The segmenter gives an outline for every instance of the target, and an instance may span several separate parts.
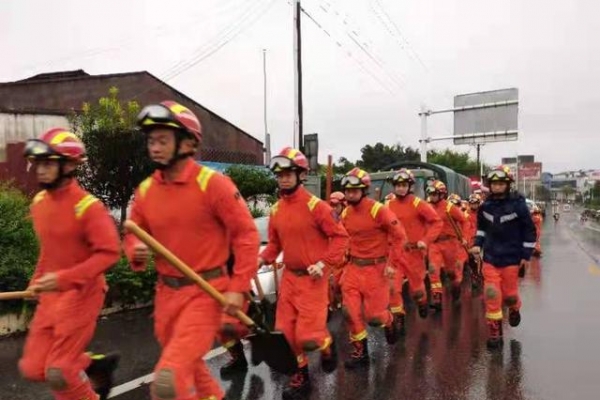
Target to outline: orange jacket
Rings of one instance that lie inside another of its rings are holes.
[[[468,210],[467,213],[469,224],[468,235],[464,236],[472,247],[474,242],[474,238],[476,234],[477,228],[477,220],[478,214],[476,210],[475,211],[471,210]]]
[[[350,237],[350,245],[349,252],[351,257],[362,258],[377,258],[386,256],[392,265],[397,265],[403,258],[403,250],[407,240],[406,231],[392,211],[387,207],[369,198],[363,198],[358,205],[350,205],[344,211],[342,219]]]
[[[443,227],[440,236],[448,236],[457,237],[456,233],[450,221],[450,217],[454,220],[461,234],[462,238],[466,238],[465,233],[468,233],[469,227],[469,223],[461,209],[444,199],[432,204],[433,207],[443,221]]]
[[[418,197],[412,194],[410,194],[402,198],[395,198],[388,202],[387,204],[391,211],[395,214],[402,224],[405,230],[410,243],[415,244],[419,241],[422,241],[428,245],[436,240],[440,233],[443,227],[443,222],[433,208],[427,203],[423,201]]]
[[[341,223],[337,214],[327,203],[314,196],[305,187],[299,187],[294,193],[288,196],[284,196],[272,207],[269,223],[269,242],[260,257],[268,264],[272,264],[278,255],[283,251],[283,262],[288,269],[304,269],[320,261],[331,267],[342,263],[348,244],[348,234]]]
[[[157,171],[139,185],[136,191],[129,218],[138,224],[195,271],[201,272],[225,265],[232,251],[235,256],[235,263],[227,291],[244,292],[250,290],[250,281],[257,271],[256,260],[259,248],[259,237],[258,232],[247,206],[233,182],[227,177],[190,159],[186,162],[183,170],[174,181],[165,181],[161,171]],[[164,275],[182,277],[182,273],[158,255],[156,261],[157,272]],[[128,232],[125,236],[125,252],[131,262],[134,248],[139,240],[132,234]],[[133,270],[143,270],[145,265],[132,263]]]
[[[54,272],[58,277],[58,290],[62,292],[95,284],[105,284],[103,273],[118,261],[120,254],[119,238],[114,221],[103,204],[97,199],[81,188],[74,179],[69,184],[56,190],[39,192],[34,198],[31,208],[31,214],[35,230],[40,243],[40,254],[32,282],[45,273]]]

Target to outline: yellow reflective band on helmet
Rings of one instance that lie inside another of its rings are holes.
[[[291,159],[295,158],[299,152],[299,150],[295,149],[290,149],[287,154],[287,157]]]
[[[366,174],[366,171],[362,170],[359,170],[357,174],[358,179],[359,178],[363,178]]]
[[[197,177],[197,181],[200,187],[201,191],[205,191],[212,176],[214,175],[215,171],[211,169],[203,166],[200,172]]]
[[[81,219],[89,207],[93,204],[99,200],[90,194],[89,194],[85,196],[76,204],[75,209],[75,214],[77,219]]]
[[[503,316],[503,314],[501,310],[497,312],[487,312],[486,314],[486,318],[492,320],[502,320]]]
[[[65,141],[65,139],[72,139],[78,141],[79,141],[78,137],[74,134],[70,132],[66,131],[63,131],[54,136],[50,142],[51,145],[56,145],[61,143]]]
[[[142,121],[141,125],[146,126],[158,125],[163,126],[167,126],[176,128],[180,129],[182,127],[181,126],[175,123],[171,122],[158,122],[153,120],[149,118],[146,118],[146,119]]]
[[[316,206],[319,202],[320,200],[318,197],[314,196],[312,196],[308,203],[308,207],[311,212],[313,211]]]
[[[173,113],[177,115],[182,113],[185,112],[191,112],[188,108],[182,105],[177,103],[170,106],[169,108]]]
[[[148,190],[152,183],[152,177],[149,177],[140,183],[139,188],[139,192],[142,198],[145,197],[146,194]]]
[[[378,213],[383,206],[381,203],[375,203],[372,207],[370,211],[371,216],[375,219],[377,217]]]

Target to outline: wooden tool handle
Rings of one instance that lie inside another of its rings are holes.
[[[160,254],[164,258],[188,278],[194,282],[213,298],[218,301],[221,305],[226,306],[226,300],[224,296],[170,251],[131,220],[126,220],[123,226],[132,233],[156,253]],[[255,325],[254,321],[241,311],[237,310],[236,316],[241,322],[250,327]]]
[[[262,301],[265,297],[264,291],[262,287],[262,285],[258,276],[256,276],[253,278],[258,294],[259,300],[261,300]]]
[[[29,291],[14,291],[12,292],[0,292],[0,300],[10,300],[21,299],[32,298],[33,296],[33,292]]]

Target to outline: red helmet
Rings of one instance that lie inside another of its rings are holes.
[[[441,195],[447,195],[448,191],[446,186],[443,182],[438,180],[435,180],[431,182],[431,183],[426,189],[426,193],[429,195],[437,193]]]
[[[489,171],[487,175],[487,179],[488,183],[495,182],[506,182],[510,183],[514,182],[514,177],[509,167],[503,165],[499,165],[501,166],[496,167]]]
[[[146,133],[155,127],[170,127],[184,131],[193,138],[200,142],[202,138],[202,128],[200,122],[194,113],[184,106],[173,101],[164,101],[159,104],[154,104],[144,107],[137,117],[137,123]]]
[[[460,196],[457,194],[453,194],[455,193],[448,195],[448,201],[456,205],[461,205],[462,200]]]
[[[481,204],[482,200],[481,194],[475,193],[469,196],[468,202],[471,204]]]
[[[371,183],[371,178],[367,172],[357,167],[355,167],[350,171],[342,178],[341,185],[344,189],[359,188],[366,188],[370,187]]]
[[[391,180],[393,185],[395,185],[402,182],[406,182],[410,185],[414,184],[415,182],[415,178],[413,172],[405,168],[402,168],[394,174]]]
[[[346,200],[345,197],[344,193],[337,191],[332,193],[331,192],[329,203],[330,201],[330,205],[335,206],[339,204],[345,205]]]
[[[273,172],[279,172],[287,169],[294,170],[309,171],[309,165],[308,160],[304,154],[300,151],[296,149],[290,147],[286,147],[276,156],[272,158],[270,162],[269,167]]]
[[[39,138],[28,140],[24,151],[24,156],[30,159],[41,159],[45,158],[49,159],[66,160],[81,163],[86,160],[86,152],[85,147],[81,139],[67,129],[61,128],[53,128],[42,134]]]

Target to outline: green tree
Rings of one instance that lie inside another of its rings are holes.
[[[268,170],[242,165],[231,165],[225,172],[233,181],[236,185],[241,195],[248,203],[253,217],[263,216],[264,212],[256,206],[259,200],[264,200],[272,205],[274,201],[277,187],[277,183],[272,173]]]
[[[96,104],[84,103],[81,113],[72,115],[71,120],[72,129],[80,135],[86,147],[88,154],[88,161],[79,172],[82,185],[94,195],[103,201],[109,208],[120,210],[120,224],[124,222],[128,205],[136,187],[152,170],[151,162],[147,156],[144,135],[136,127],[136,117],[140,109],[139,105],[134,101],[123,103],[118,97],[118,90],[115,86],[109,90],[108,96],[100,98]]]
[[[475,160],[470,157],[468,152],[461,152],[448,149],[441,151],[432,150],[428,152],[428,162],[431,163],[441,165],[449,168],[457,172],[466,176],[479,176],[479,172],[476,160]],[[484,171],[486,168],[484,165]]]
[[[336,174],[344,174],[349,171],[355,167],[356,167],[356,163],[354,163],[350,161],[346,158],[344,157],[340,157],[337,162],[333,164],[333,173]]]
[[[565,197],[566,200],[569,200],[575,192],[575,189],[572,187],[568,185],[566,185],[561,188],[561,190],[562,192]]]
[[[551,192],[546,186],[540,185],[536,185],[535,188],[536,200],[549,202],[550,200],[551,202],[552,195],[551,197]]]
[[[29,213],[29,199],[21,192],[8,183],[0,183],[0,250],[0,291],[20,291],[26,288],[35,266],[38,253],[38,246]],[[22,309],[22,302],[13,301],[0,303],[0,312],[4,313],[18,309]]]
[[[357,161],[356,165],[370,172],[376,172],[393,163],[401,161],[418,161],[420,158],[418,151],[410,147],[404,148],[403,146],[395,145],[386,145],[380,142],[379,142],[374,145],[366,145],[361,150],[361,159]]]

